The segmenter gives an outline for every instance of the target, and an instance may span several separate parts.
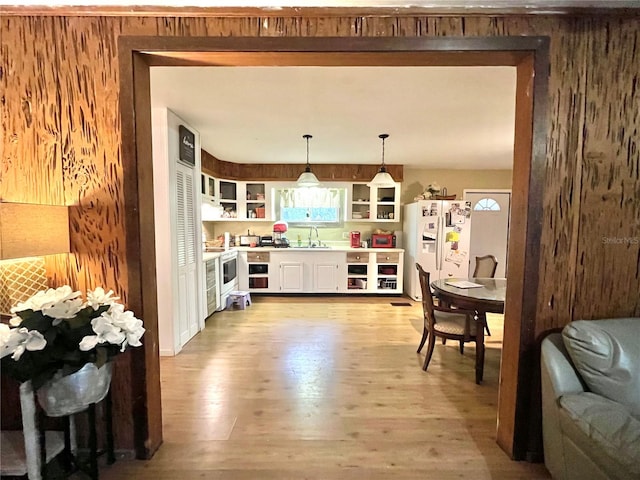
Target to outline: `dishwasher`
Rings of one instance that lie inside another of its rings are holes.
[[[207,317],[214,313],[219,307],[219,303],[217,290],[218,274],[218,259],[211,259],[206,261],[206,288],[207,310]]]

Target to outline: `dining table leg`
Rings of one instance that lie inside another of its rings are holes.
[[[485,353],[484,334],[486,323],[486,312],[477,312],[476,339],[476,363],[475,367],[476,375],[476,384],[481,384],[483,379],[484,359]]]

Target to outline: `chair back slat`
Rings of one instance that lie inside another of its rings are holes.
[[[422,299],[424,316],[424,324],[425,328],[432,329],[435,323],[434,306],[432,294],[430,286],[430,273],[424,270],[420,264],[416,263],[416,267],[418,272],[422,295]]]

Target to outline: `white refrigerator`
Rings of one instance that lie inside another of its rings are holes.
[[[449,277],[467,278],[469,269],[469,248],[471,224],[471,203],[460,200],[423,200],[405,205],[403,219],[404,248],[405,252],[404,280],[405,292],[415,300],[422,300],[422,295],[415,263],[419,263],[425,271],[429,271],[431,281]]]

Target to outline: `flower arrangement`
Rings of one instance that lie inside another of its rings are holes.
[[[435,195],[438,195],[441,191],[441,187],[436,183],[438,182],[433,182],[427,186],[426,192],[427,191],[428,191],[432,199]]]
[[[98,368],[128,347],[136,347],[141,345],[140,339],[145,331],[140,320],[130,311],[126,311],[110,289],[107,293],[100,287],[88,292],[84,301],[81,293],[66,285],[55,289],[42,290],[10,310],[15,315],[8,324],[0,323],[0,355],[2,370],[21,382],[31,380],[34,390],[38,389],[58,371],[64,376],[72,374],[88,363],[95,363]]]
[[[425,200],[431,199],[440,194],[441,188],[438,183],[435,181],[428,185],[424,192],[415,197],[414,196],[414,201]]]

